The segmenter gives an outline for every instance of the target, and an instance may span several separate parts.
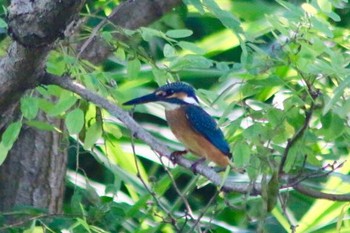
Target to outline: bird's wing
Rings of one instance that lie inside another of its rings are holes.
[[[227,142],[225,141],[223,133],[217,125],[214,119],[206,112],[201,108],[198,106],[192,105],[188,105],[185,109],[187,119],[188,119],[190,124],[196,132],[200,133],[202,135],[210,142],[222,152],[226,155],[230,157],[231,156],[229,146]]]

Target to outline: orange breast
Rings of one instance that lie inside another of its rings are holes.
[[[171,129],[174,134],[178,139],[182,143],[183,143],[186,148],[194,154],[198,156],[202,156],[212,161],[221,166],[227,166],[229,163],[229,158],[218,149],[199,133],[195,131],[189,123],[187,119],[184,111],[180,108],[170,111],[166,111],[166,118]]]

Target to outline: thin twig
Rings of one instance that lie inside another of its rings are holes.
[[[314,97],[313,95],[313,99],[310,107],[309,110],[306,111],[305,116],[304,124],[302,126],[294,135],[291,139],[288,140],[286,147],[283,154],[279,168],[278,175],[279,173],[279,177],[281,177],[283,173],[283,169],[285,164],[286,163],[289,151],[294,144],[302,137],[305,131],[308,127],[315,107],[315,99],[317,98],[318,94],[316,96],[316,93]]]
[[[348,202],[350,196],[347,194],[332,194],[326,193],[316,190],[306,187],[299,183],[299,184],[294,185],[293,188],[299,192],[310,197],[316,198],[319,199],[325,199],[333,201],[337,201]]]
[[[175,190],[179,196],[182,200],[185,205],[187,211],[187,215],[194,219],[193,214],[193,212],[189,203],[185,196],[182,193],[177,185],[175,180],[173,176],[167,167],[163,162],[162,158],[160,157],[161,164],[162,164],[164,169],[167,173],[172,182],[172,184],[175,189]]]
[[[169,221],[174,227],[178,232],[181,229],[175,224],[177,223],[175,218],[176,217],[172,216],[171,212],[166,209],[161,203],[155,192],[150,189],[142,177],[140,171],[139,165],[136,154],[135,147],[134,138],[131,134],[131,145],[133,153],[135,166],[136,166],[137,174],[137,176],[147,191],[153,198],[157,204],[157,206],[163,210],[167,215],[170,219],[170,221]]]
[[[319,178],[327,176],[332,173],[336,170],[340,168],[344,165],[345,161],[341,162],[342,163],[336,164],[339,162],[335,161],[334,160],[333,164],[328,164],[323,167],[315,172],[311,172],[313,173],[299,175],[289,180],[292,180],[287,184],[293,187],[294,186],[306,180],[314,178]],[[328,168],[330,168],[330,170],[326,172],[323,172]]]
[[[213,196],[211,198],[203,210],[198,217],[196,222],[194,224],[189,232],[193,232],[195,228],[196,228],[199,223],[201,219],[207,211],[208,209],[216,198],[220,192],[218,189]]]
[[[25,224],[28,222],[33,221],[39,219],[45,218],[58,217],[63,217],[70,218],[81,217],[81,215],[75,214],[43,214],[39,215],[27,218],[22,220],[18,222],[16,222],[12,224],[1,227],[0,228],[0,232],[1,232],[7,229],[12,229],[12,228],[20,226]]]

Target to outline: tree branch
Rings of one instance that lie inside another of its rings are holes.
[[[59,77],[48,73],[42,78],[42,83],[46,85],[57,85],[64,89],[69,90],[77,94],[86,100],[108,111],[112,115],[119,119],[132,133],[134,137],[142,140],[152,148],[157,153],[170,159],[172,151],[139,125],[129,114],[111,102],[104,98],[88,90],[80,84],[73,81],[68,77]],[[258,195],[260,192],[260,188],[258,184],[256,187],[251,188],[249,184],[234,184],[226,180],[223,186],[223,191],[233,191],[246,194],[249,189],[251,195]],[[218,187],[222,184],[222,177],[214,171],[214,170],[203,164],[199,164],[196,167],[196,172],[206,177]],[[174,162],[190,170],[193,163],[181,156],[176,156]]]
[[[108,100],[90,91],[80,84],[73,81],[68,77],[60,77],[46,73],[42,79],[42,83],[46,85],[56,85],[77,94],[86,100],[108,111],[112,115],[120,120],[132,133],[135,137],[142,140],[161,156],[166,156],[169,160],[171,157],[171,151],[163,144],[144,129],[126,112]],[[253,187],[251,184],[234,183],[228,179],[222,184],[223,181],[221,176],[212,169],[204,164],[199,164],[196,168],[197,173],[204,176],[214,184],[219,187],[222,185],[222,190],[226,192],[236,192],[253,196],[260,195],[261,193],[261,185],[256,183]],[[305,194],[309,193],[313,197],[339,201],[350,201],[350,195],[325,194],[315,190],[311,190],[299,184],[285,184],[282,188],[287,188],[293,186],[298,191]],[[190,170],[193,162],[188,160],[181,156],[175,156],[175,162],[179,165]]]
[[[331,194],[322,192],[312,189],[309,188],[299,183],[299,184],[294,185],[293,188],[299,192],[307,196],[312,197],[319,199],[325,199],[329,200],[334,201],[348,202],[350,199],[350,195],[348,194]]]
[[[283,173],[283,169],[288,156],[289,151],[294,144],[302,137],[309,124],[315,107],[315,101],[319,94],[318,92],[317,92],[312,95],[312,102],[310,108],[306,111],[305,115],[305,119],[303,124],[301,128],[297,131],[291,139],[288,139],[288,141],[282,157],[281,162],[279,166],[279,172],[278,170],[279,177],[281,177]]]

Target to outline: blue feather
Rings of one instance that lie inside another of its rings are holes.
[[[200,107],[195,105],[186,105],[185,110],[186,116],[194,130],[202,135],[210,142],[222,152],[227,156],[231,157],[231,155],[228,143],[226,141],[222,132],[213,118],[206,112]]]

